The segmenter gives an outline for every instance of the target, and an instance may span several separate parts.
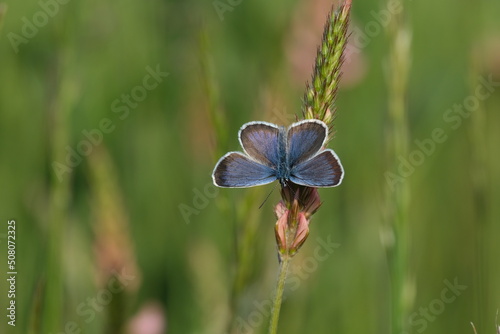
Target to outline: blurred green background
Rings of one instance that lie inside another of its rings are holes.
[[[238,150],[237,131],[244,122],[262,120],[287,125],[300,115],[301,99],[331,1],[235,1],[43,1],[10,1],[1,4],[0,84],[0,269],[0,333],[265,333],[278,266],[275,248],[273,205],[280,199],[277,188],[260,211],[258,207],[272,188],[216,190],[211,184],[211,171],[218,158],[229,150]],[[500,304],[499,238],[500,234],[500,155],[495,143],[500,143],[500,85],[490,87],[487,96],[463,115],[447,110],[473,101],[480,77],[500,84],[500,1],[404,1],[412,38],[408,99],[409,152],[422,151],[414,141],[427,142],[436,128],[442,128],[447,138],[424,156],[404,180],[411,192],[408,216],[410,228],[409,295],[414,295],[408,326],[412,333],[473,333],[472,321],[480,334],[495,333],[495,316]],[[390,277],[381,236],[386,221],[386,172],[398,173],[386,157],[388,109],[386,74],[390,42],[383,30],[386,2],[354,0],[352,18],[354,52],[347,58],[337,101],[336,137],[330,144],[342,161],[347,174],[341,187],[320,190],[324,204],[312,220],[309,238],[295,259],[280,319],[279,333],[388,333],[390,329]],[[16,328],[7,325],[7,220],[16,220]],[[456,280],[463,287],[451,302],[443,302],[443,291]],[[323,240],[336,244],[329,256],[317,257]]]

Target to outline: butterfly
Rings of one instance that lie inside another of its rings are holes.
[[[223,156],[216,164],[212,174],[213,182],[217,187],[236,188],[250,187],[268,184],[278,179],[283,188],[290,182],[307,187],[333,187],[341,184],[344,174],[344,170],[338,157],[333,150],[324,148],[328,135],[328,126],[320,120],[310,119],[294,123],[287,128],[264,122],[250,122],[243,125],[238,132],[239,141],[244,152],[230,152]]]

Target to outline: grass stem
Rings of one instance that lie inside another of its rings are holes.
[[[63,304],[63,260],[62,256],[65,227],[68,219],[68,208],[70,201],[70,174],[64,174],[61,179],[54,176],[51,189],[49,214],[50,224],[48,236],[48,249],[45,294],[43,312],[43,333],[57,332],[60,328],[62,322]],[[67,73],[67,55],[63,53],[60,66],[57,70],[62,73],[59,85],[50,106],[53,121],[52,126],[53,137],[51,141],[51,152],[53,161],[65,161],[65,148],[69,142],[69,118],[76,99],[77,89],[76,84]]]
[[[276,334],[277,332],[279,318],[282,301],[283,294],[287,275],[291,261],[291,256],[287,255],[282,258],[281,260],[276,290],[273,302],[273,307],[271,313],[271,317],[268,334]]]
[[[388,212],[387,223],[393,237],[393,242],[387,246],[387,254],[391,280],[391,332],[395,334],[406,332],[406,326],[410,308],[413,301],[413,288],[412,279],[409,273],[409,236],[408,215],[410,192],[410,188],[407,178],[392,187],[392,191],[388,191],[385,199]],[[407,121],[406,98],[410,60],[411,35],[404,23],[404,12],[402,9],[399,14],[394,16],[388,27],[389,46],[388,77],[388,98],[389,128],[387,140],[387,150],[388,160],[396,167],[398,158],[407,156],[409,131]]]

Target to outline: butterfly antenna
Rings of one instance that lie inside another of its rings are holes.
[[[259,207],[259,209],[261,209],[265,203],[269,198],[270,196],[276,188],[276,185],[275,185],[268,195],[266,197]]]

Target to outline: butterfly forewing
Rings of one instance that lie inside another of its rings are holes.
[[[309,159],[319,152],[324,144],[327,137],[328,129],[326,125],[322,122],[317,120],[306,120],[292,124],[289,128],[287,136],[288,145],[287,149],[288,153],[288,166],[292,167]]]
[[[341,183],[344,173],[342,165],[333,150],[327,149],[310,159],[295,166],[291,171],[290,180],[294,183],[305,186],[314,187],[331,187],[339,185]]]
[[[250,159],[241,153],[237,152],[230,152],[221,158],[215,167],[212,175],[214,184],[220,187],[238,188],[241,187],[250,187],[267,184],[276,180],[275,171],[271,168]]]
[[[244,125],[239,132],[239,138],[242,147],[249,157],[258,162],[272,168],[276,168],[279,163],[279,128],[274,124],[262,122],[251,122]]]

